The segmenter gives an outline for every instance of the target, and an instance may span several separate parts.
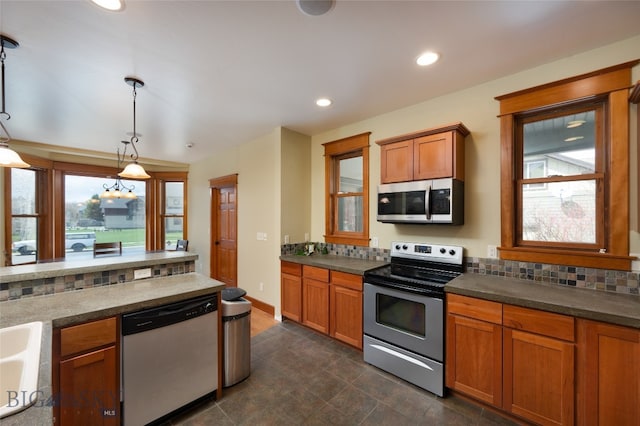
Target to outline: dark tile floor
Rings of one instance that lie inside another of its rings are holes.
[[[222,398],[205,403],[170,421],[170,425],[361,425],[508,425],[512,423],[495,414],[455,397],[440,398],[365,363],[360,352],[297,324],[288,321],[276,325],[252,338],[252,357],[251,375],[244,381],[224,390]]]

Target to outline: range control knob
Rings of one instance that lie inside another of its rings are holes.
[[[440,248],[440,252],[441,254],[445,254],[446,250],[445,248]]]
[[[401,246],[399,244],[395,246],[396,251],[397,250],[400,250]]]
[[[449,249],[449,253],[452,257],[453,256],[456,254],[456,251],[452,249],[450,251]]]
[[[409,247],[405,244],[402,246],[403,250],[407,250],[408,248]]]
[[[211,312],[213,311],[214,307],[212,303],[207,303],[204,308],[204,310],[206,313]]]

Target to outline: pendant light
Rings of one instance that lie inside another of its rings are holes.
[[[133,191],[136,187],[134,185],[126,186],[122,181],[118,175],[113,185],[109,186],[107,184],[103,184],[104,192],[98,196],[102,199],[118,199],[122,198],[129,199],[136,199],[137,197]],[[123,163],[126,155],[127,147],[130,143],[129,141],[120,141],[125,146],[121,157],[118,147],[117,152],[117,168],[119,171],[122,161]]]
[[[137,94],[136,87],[144,87],[144,82],[138,79],[131,77],[125,77],[125,82],[133,87],[133,134],[130,140],[130,144],[134,151],[130,156],[133,162],[128,164],[122,172],[118,173],[119,176],[124,178],[139,179],[146,179],[150,178],[142,166],[137,163],[138,153],[136,146],[138,140],[136,129],[136,98]]]
[[[6,54],[4,48],[13,49],[19,46],[18,42],[4,35],[0,34],[0,51],[1,73],[2,103],[2,111],[0,111],[0,126],[2,130],[2,134],[0,134],[0,167],[23,168],[27,168],[31,166],[22,160],[17,152],[16,152],[9,147],[8,142],[12,139],[7,129],[2,120],[8,120],[11,118],[10,114],[6,112],[5,105],[5,62]]]

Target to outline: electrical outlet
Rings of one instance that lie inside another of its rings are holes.
[[[378,237],[372,237],[371,239],[370,246],[371,248],[375,248],[379,247],[379,241]]]
[[[305,233],[304,236],[304,241],[307,242],[309,241],[309,233]]]
[[[264,285],[261,281],[259,284],[259,290],[262,291],[264,290]]]
[[[152,277],[151,276],[151,268],[146,268],[142,269],[134,270],[134,280],[148,278]]]
[[[487,257],[490,258],[494,259],[498,257],[497,252],[497,247],[494,245],[488,245],[487,248]]]
[[[284,235],[284,244],[288,244],[290,243],[290,239],[289,235]]]

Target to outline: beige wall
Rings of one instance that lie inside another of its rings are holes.
[[[281,213],[280,220],[281,228],[280,232],[281,243],[285,243],[285,236],[289,236],[289,242],[303,242],[305,234],[309,234],[311,229],[311,199],[310,195],[311,179],[311,137],[283,128],[281,146]]]
[[[195,270],[210,275],[209,259],[210,255],[210,193],[208,185],[209,179],[238,173],[237,205],[238,209],[238,287],[243,288],[251,296],[271,305],[279,306],[279,265],[277,261],[280,251],[280,230],[281,164],[280,153],[281,131],[279,127],[269,134],[249,142],[237,148],[218,153],[207,159],[192,165],[189,177],[189,230],[190,250],[198,253],[200,257]],[[266,241],[257,239],[257,233],[266,233],[267,237]]]
[[[498,116],[499,104],[494,98],[500,95],[600,69],[640,58],[640,36],[605,47],[577,55],[406,108],[394,111],[312,137],[312,240],[321,242],[324,231],[324,164],[322,143],[371,130],[370,172],[370,193],[373,198],[380,179],[380,150],[375,141],[393,136],[450,123],[460,121],[472,132],[466,140],[465,221],[464,226],[414,225],[397,225],[380,223],[375,220],[376,206],[372,201],[370,208],[370,236],[379,238],[380,247],[388,248],[393,239],[462,245],[466,250],[465,255],[487,257],[487,245],[500,245],[500,133]],[[631,197],[632,223],[636,224],[638,188],[636,176],[637,164],[637,132],[635,108],[633,105],[631,138],[632,144],[632,174]],[[636,229],[630,233],[632,253],[640,253],[640,237]],[[640,80],[640,65],[633,69],[633,82]],[[468,72],[474,72],[471,65]]]
[[[375,140],[458,121],[463,122],[472,133],[466,140],[466,217],[464,226],[401,225],[383,224],[375,221],[375,203],[371,203],[371,236],[378,236],[381,247],[388,247],[394,239],[424,241],[462,245],[469,256],[486,257],[487,245],[500,245],[500,228],[499,169],[500,141],[497,96],[640,58],[640,36],[603,48],[588,52],[432,100],[355,123],[324,133],[312,136],[310,149],[307,137],[285,129],[276,129],[270,134],[192,165],[190,172],[189,237],[200,256],[199,271],[208,274],[208,237],[209,202],[199,201],[208,194],[207,179],[239,172],[239,286],[248,291],[249,295],[276,307],[276,315],[280,316],[279,267],[277,261],[284,235],[290,235],[291,242],[300,242],[308,223],[311,241],[324,241],[324,160],[322,143],[365,132],[371,131],[370,192],[373,196],[380,178],[379,149]],[[636,146],[637,124],[633,113],[631,134],[632,146],[632,164],[631,203],[633,223],[637,214]],[[640,238],[637,231],[631,231],[631,253],[640,253]],[[269,241],[256,241],[255,232],[267,232]],[[633,69],[633,81],[640,80],[640,66]],[[310,150],[310,160],[305,160],[306,150]],[[264,283],[264,291],[259,290],[259,282]]]

